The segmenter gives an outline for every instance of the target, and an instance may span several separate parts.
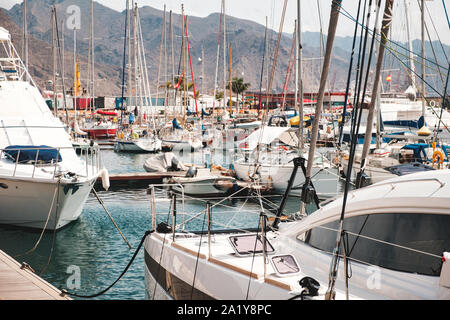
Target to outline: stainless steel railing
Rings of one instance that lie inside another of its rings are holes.
[[[27,174],[28,170],[21,170],[20,177],[27,177],[34,178],[36,173],[36,168],[45,168],[49,171],[53,169],[52,179],[59,179],[60,173],[57,166],[65,160],[58,161],[62,150],[70,150],[74,151],[74,147],[40,147],[28,146],[25,148],[18,148],[0,149],[0,159],[3,161],[14,161],[14,165],[14,167],[11,173],[11,177],[16,177],[18,173],[18,169],[21,165],[23,169],[33,167],[29,175]],[[79,176],[88,178],[87,177],[96,175],[102,167],[101,155],[99,146],[90,146],[81,148],[81,152],[79,158],[84,161],[84,169],[82,174],[80,171],[74,172]],[[50,163],[38,163],[39,153],[44,150],[57,150],[56,159],[52,159]],[[34,161],[29,161],[26,163],[19,162],[21,152],[22,152],[32,150],[36,150],[36,153]],[[6,153],[12,151],[17,151],[17,154],[14,160]],[[5,171],[1,174],[5,176]]]

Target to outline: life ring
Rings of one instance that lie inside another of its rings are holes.
[[[281,150],[288,151],[288,148],[285,146],[279,146],[279,148],[277,149]]]
[[[443,152],[440,150],[435,150],[433,153],[432,163],[434,164],[437,160],[437,157],[439,157],[439,164],[443,164],[444,160],[445,157]]]

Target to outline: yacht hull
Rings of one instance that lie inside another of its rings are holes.
[[[155,141],[157,142],[149,141],[151,142],[141,141],[116,141],[114,146],[116,151],[123,152],[134,152],[138,153],[153,152],[157,152],[161,150],[161,141]]]
[[[4,224],[27,228],[31,228],[51,230],[59,229],[73,221],[77,220],[81,213],[85,202],[91,190],[95,180],[81,182],[67,183],[60,183],[58,188],[58,181],[45,181],[5,178],[0,178],[0,224]]]
[[[337,169],[331,168],[324,169],[320,167],[313,167],[312,172],[312,182],[320,199],[327,199],[336,196],[339,190],[339,178]],[[262,164],[260,168],[261,184],[266,186],[279,193],[283,193],[286,189],[293,170],[293,165],[268,165]],[[234,166],[238,179],[246,181],[250,180],[249,176],[253,174],[255,170],[255,165],[251,163],[239,162],[235,162]],[[298,169],[290,194],[292,196],[301,196],[301,188],[305,181],[304,175],[300,168]]]

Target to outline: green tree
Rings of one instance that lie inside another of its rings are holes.
[[[239,95],[241,95],[250,87],[250,83],[244,83],[244,79],[235,77],[235,78],[232,79],[231,88],[232,92],[236,94],[236,95],[237,107],[239,103]],[[228,83],[227,88],[228,89],[230,89]]]
[[[215,96],[215,99],[218,101],[222,100],[224,96],[224,93],[222,92],[217,92]]]

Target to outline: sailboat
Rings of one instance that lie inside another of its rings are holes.
[[[135,104],[133,113],[130,114],[130,119],[134,119],[134,113],[141,120],[147,121],[145,110],[152,107],[151,101],[146,61],[139,13],[137,5],[133,10],[134,20],[134,64],[135,84],[134,91],[136,95],[134,99]],[[151,114],[151,121],[152,129],[149,122],[144,126],[130,122],[128,128],[120,132],[114,142],[114,147],[115,151],[124,152],[159,152],[162,148],[162,142],[156,133],[156,125],[153,107]]]
[[[112,116],[100,113],[93,113],[95,106],[95,71],[94,73],[95,65],[95,48],[94,44],[95,40],[94,35],[94,4],[92,0],[90,2],[90,18],[89,47],[90,63],[89,67],[90,71],[89,74],[90,78],[88,81],[88,90],[91,96],[89,100],[89,105],[91,113],[91,118],[84,118],[81,127],[81,132],[85,132],[90,139],[108,139],[116,136],[117,124],[112,120]],[[74,102],[75,122],[74,126],[78,126],[77,121],[77,98],[81,90],[80,75],[78,67],[78,63],[76,60],[76,30],[74,30],[74,71],[75,75],[74,84]]]
[[[3,107],[0,111],[0,147],[1,151],[0,166],[0,224],[51,230],[56,230],[75,220],[80,216],[85,202],[94,184],[99,176],[106,177],[106,169],[102,169],[99,150],[93,147],[81,157],[78,157],[71,143],[70,136],[66,133],[64,124],[50,111],[26,67],[18,55],[13,45],[8,31],[0,26],[0,39],[2,51],[0,62],[0,98]]]
[[[240,147],[245,153],[233,161],[233,165],[237,178],[244,181],[250,181],[257,178],[260,184],[279,193],[284,193],[287,187],[289,179],[294,169],[293,159],[297,156],[297,152],[296,148],[298,144],[297,133],[289,127],[280,127],[265,126],[256,130],[240,143]],[[314,158],[313,175],[314,184],[318,197],[324,199],[332,198],[337,195],[339,177],[337,168],[323,155],[317,152]],[[298,172],[295,179],[291,190],[290,195],[299,197],[305,180],[303,172]]]
[[[157,230],[145,239],[145,275],[147,295],[156,299],[286,300],[290,299],[313,300],[324,300],[328,286],[328,275],[333,251],[336,244],[337,226],[342,205],[342,196],[325,205],[320,209],[298,221],[280,222],[278,226],[265,226],[266,217],[262,216],[260,227],[254,230],[241,231],[213,230],[208,227],[208,231],[184,231],[180,227],[158,225]],[[384,300],[399,299],[450,299],[450,237],[448,231],[450,223],[450,170],[441,170],[400,177],[349,192],[344,228],[347,236],[346,253],[340,252],[339,269],[346,270],[345,265],[351,266],[351,274],[339,272],[334,299],[338,300],[353,299]],[[211,214],[206,217],[198,216],[199,221],[213,219]],[[207,224],[214,225],[214,219]]]
[[[180,125],[176,117],[172,120],[172,124],[167,125],[160,130],[160,135],[162,142],[163,146],[171,150],[176,151],[182,151],[192,152],[201,149],[203,145],[201,134],[195,130],[190,131],[180,126]]]

